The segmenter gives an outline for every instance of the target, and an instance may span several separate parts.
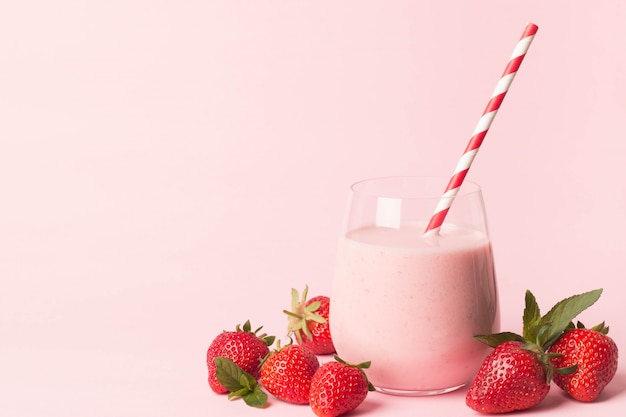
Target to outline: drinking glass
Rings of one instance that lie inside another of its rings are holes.
[[[349,363],[372,362],[366,372],[373,385],[381,392],[402,395],[431,395],[454,391],[472,380],[489,351],[488,347],[472,337],[477,334],[489,334],[499,331],[499,307],[492,248],[488,233],[483,199],[479,185],[466,181],[455,198],[439,233],[425,234],[426,227],[447,183],[447,178],[429,177],[387,177],[362,181],[352,185],[344,228],[340,239],[333,282],[330,309],[330,328],[337,354]]]

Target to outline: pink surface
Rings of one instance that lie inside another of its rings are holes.
[[[545,308],[562,297],[602,286],[605,291],[599,302],[580,317],[591,325],[606,318],[618,346],[625,347],[626,191],[623,167],[626,154],[626,36],[626,3],[622,1],[431,2],[397,1],[126,1],[30,0],[4,3],[0,11],[0,416],[208,416],[231,415],[312,416],[310,409],[272,401],[270,410],[252,410],[209,392],[204,362],[206,348],[217,332],[249,319],[282,337],[291,288],[309,284],[311,294],[329,292],[335,249],[350,183],[364,178],[385,175],[450,175],[521,30],[532,20],[540,30],[467,178],[483,185],[496,259],[504,328],[519,331],[524,290],[531,289]],[[355,416],[474,415],[459,392],[435,398],[395,398],[373,393]],[[626,373],[621,369],[598,403],[573,404],[554,387],[545,403],[528,414],[621,415],[626,403]]]

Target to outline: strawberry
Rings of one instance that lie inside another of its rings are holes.
[[[319,417],[335,417],[356,409],[365,399],[368,393],[374,389],[363,370],[369,367],[370,363],[366,362],[356,365],[348,364],[335,355],[335,361],[328,362],[321,365],[312,378],[309,399],[312,410]]]
[[[257,335],[261,327],[252,333],[250,322],[247,320],[242,329],[238,324],[235,331],[224,331],[215,338],[210,345],[207,352],[208,380],[210,386],[213,391],[220,394],[229,392],[217,379],[215,358],[224,358],[228,359],[254,378],[258,379],[260,375],[260,368],[262,359],[270,352],[268,347],[272,344],[275,338],[273,336]]]
[[[556,385],[565,391],[576,400],[587,402],[594,401],[605,387],[613,378],[617,370],[618,356],[618,350],[614,341],[607,334],[609,329],[603,323],[590,329],[579,323],[578,328],[566,331],[551,347],[549,351],[559,355],[551,359],[553,366],[558,367],[565,367],[576,366],[576,371],[569,375],[555,375],[553,379]]]
[[[511,411],[528,409],[540,403],[550,391],[550,384],[546,377],[546,370],[536,354],[525,348],[522,341],[509,341],[498,345],[483,363],[476,377],[467,394],[466,402],[472,409],[484,413],[502,413]]]
[[[489,335],[476,335],[476,339],[496,349],[485,359],[470,387],[466,396],[466,404],[471,408],[482,413],[503,413],[518,410],[523,410],[536,406],[543,400],[550,390],[550,383],[554,374],[566,375],[576,371],[574,366],[553,366],[553,359],[558,355],[549,351],[550,347],[559,339],[574,317],[597,301],[601,294],[600,289],[567,298],[557,303],[549,312],[542,316],[534,296],[529,290],[526,293],[522,335],[510,332],[505,332]]]
[[[278,346],[277,350],[270,353],[263,363],[261,369],[261,382],[267,391],[279,399],[290,403],[301,404],[309,404],[309,392],[312,378],[315,372],[320,366],[317,357],[308,348],[298,345],[291,344],[282,348]]]
[[[289,317],[288,331],[294,334],[298,343],[309,348],[315,355],[323,355],[335,353],[335,349],[330,332],[329,321],[329,307],[330,301],[329,297],[321,295],[312,298],[307,301],[308,286],[302,293],[302,298],[300,299],[297,290],[292,289],[292,311],[283,310]]]

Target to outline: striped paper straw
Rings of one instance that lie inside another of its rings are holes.
[[[497,84],[485,109],[461,158],[458,163],[445,191],[436,208],[425,231],[426,234],[434,234],[438,233],[450,207],[461,186],[468,171],[496,115],[537,31],[538,27],[534,23],[528,24],[515,48],[503,74]]]

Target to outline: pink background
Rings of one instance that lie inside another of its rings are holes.
[[[271,401],[270,410],[254,410],[211,393],[206,382],[205,349],[216,334],[248,319],[283,338],[291,288],[310,286],[312,294],[329,293],[335,249],[350,183],[364,178],[385,175],[450,175],[525,25],[532,21],[541,28],[468,177],[483,185],[496,258],[504,328],[520,332],[524,290],[531,289],[545,308],[568,295],[602,287],[605,291],[599,302],[579,318],[592,325],[606,318],[618,346],[625,346],[626,192],[624,162],[626,155],[626,1],[607,1],[360,1],[26,0],[2,3],[0,17],[0,416],[206,416],[233,415],[312,416],[310,409]],[[475,415],[463,402],[464,390],[436,398],[396,398],[373,393],[355,415]],[[615,415],[626,406],[626,373],[620,370],[600,401],[592,404],[573,403],[555,388],[534,414]]]

